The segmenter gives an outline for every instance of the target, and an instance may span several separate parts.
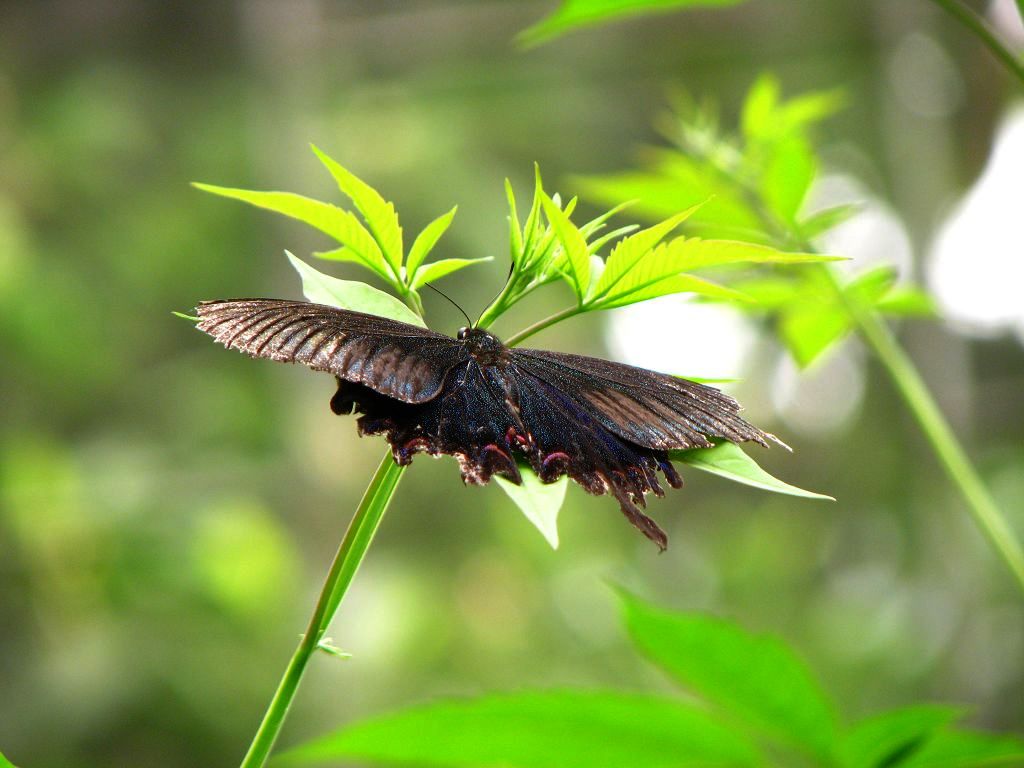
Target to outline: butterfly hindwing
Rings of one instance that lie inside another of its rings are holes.
[[[196,309],[200,319],[197,327],[228,347],[237,349],[255,357],[305,364],[313,369],[332,373],[342,379],[363,385],[385,396],[407,403],[424,402],[438,396],[449,369],[468,357],[463,346],[454,339],[416,326],[384,318],[312,303],[265,299],[202,302]]]

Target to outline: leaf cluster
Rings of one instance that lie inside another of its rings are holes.
[[[489,261],[489,257],[477,259],[452,258],[426,262],[427,258],[454,218],[457,206],[429,223],[417,236],[406,254],[403,244],[403,232],[393,203],[387,201],[372,187],[313,145],[313,151],[335,180],[340,190],[352,203],[359,215],[335,205],[290,192],[244,190],[201,183],[193,184],[199,189],[219,195],[240,200],[299,220],[330,236],[340,247],[316,253],[317,258],[359,264],[389,285],[406,304],[422,318],[423,310],[418,291],[426,284],[473,264]]]
[[[821,166],[812,138],[816,126],[843,106],[842,95],[834,91],[814,92],[783,100],[777,80],[767,75],[756,81],[745,98],[736,133],[722,131],[717,111],[712,105],[696,105],[684,97],[677,97],[674,112],[659,126],[673,146],[645,150],[641,169],[575,179],[583,195],[599,202],[638,197],[637,213],[654,220],[700,204],[685,224],[689,232],[711,238],[733,238],[744,243],[812,253],[820,237],[859,212],[854,203],[808,213],[807,196]],[[747,276],[730,286],[750,299],[742,308],[774,318],[778,335],[800,366],[807,366],[853,329],[851,310],[874,311],[891,316],[925,316],[934,313],[933,303],[918,287],[898,282],[895,270],[887,266],[860,272],[847,279],[822,268]]]
[[[501,765],[510,768],[656,768],[712,765],[766,768],[775,766],[808,765],[842,768],[967,768],[1019,765],[1024,758],[1024,743],[1020,739],[964,729],[955,724],[965,713],[960,707],[920,705],[890,710],[847,724],[838,716],[838,707],[809,668],[789,646],[774,636],[749,632],[735,623],[704,614],[669,612],[621,592],[623,621],[635,648],[688,694],[687,698],[610,690],[533,690],[435,702],[356,722],[282,754],[281,764],[303,764],[356,759],[372,763],[456,766]]]

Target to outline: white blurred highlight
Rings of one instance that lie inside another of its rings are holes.
[[[928,282],[944,314],[960,329],[977,336],[992,336],[1013,328],[1024,339],[1024,301],[1021,290],[1024,279],[1024,238],[1021,233],[1024,210],[1024,109],[1018,109],[1006,117],[998,132],[987,165],[971,189],[954,208],[940,230],[929,257]]]
[[[776,368],[771,386],[771,395],[774,408],[788,427],[804,434],[823,437],[843,429],[856,414],[862,401],[865,388],[863,366],[858,347],[845,343],[827,353],[806,371],[800,371],[789,355],[782,356]]]
[[[698,303],[675,296],[665,296],[618,310],[612,314],[607,334],[613,358],[629,364],[677,375],[711,378],[739,378],[748,355],[756,342],[757,332],[752,322],[737,311],[722,305]]]

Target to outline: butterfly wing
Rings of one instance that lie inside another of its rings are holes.
[[[773,436],[754,427],[739,416],[740,407],[734,399],[714,388],[652,371],[591,357],[540,350],[512,350],[513,358],[519,368],[569,395],[597,415],[606,427],[624,439],[641,446],[663,450],[712,446],[711,437],[735,442],[753,441],[765,445]]]
[[[332,373],[340,379],[365,386],[381,395],[407,403],[424,403],[440,394],[449,369],[468,358],[464,347],[454,339],[419,327],[385,318],[313,303],[271,299],[239,299],[235,300],[203,302],[195,309],[200,319],[197,327],[227,347],[237,349],[255,357],[303,364],[315,370]]]

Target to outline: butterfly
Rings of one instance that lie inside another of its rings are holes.
[[[669,460],[670,450],[711,447],[714,440],[765,444],[776,438],[743,420],[737,401],[718,390],[695,382],[597,358],[535,349],[509,348],[485,329],[462,327],[455,338],[403,322],[314,303],[272,299],[239,299],[202,302],[197,308],[197,328],[224,345],[255,357],[301,364],[336,376],[338,387],[329,404],[335,414],[361,413],[357,423],[361,435],[384,435],[399,466],[410,464],[416,452],[456,457],[465,483],[486,484],[495,473],[519,485],[522,481],[520,463],[527,464],[545,484],[567,475],[592,495],[613,494],[627,520],[664,550],[668,536],[644,513],[646,493],[664,496],[657,473],[676,489],[683,481]]]

